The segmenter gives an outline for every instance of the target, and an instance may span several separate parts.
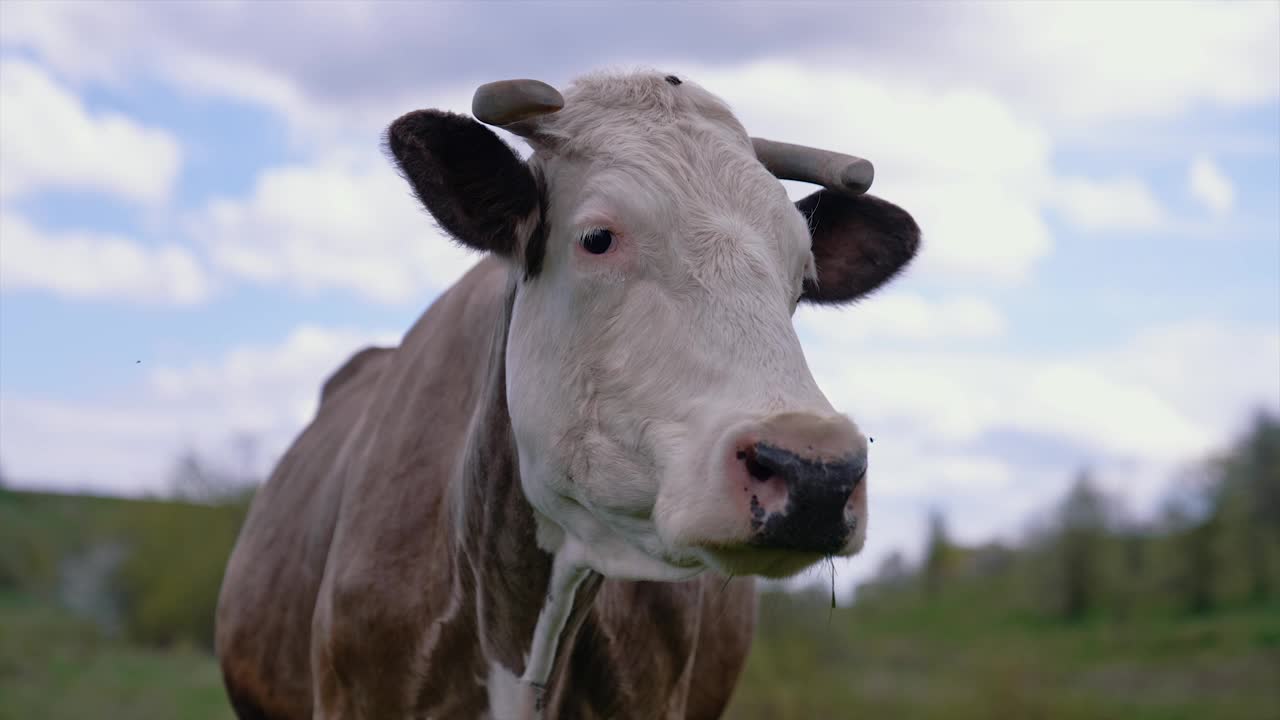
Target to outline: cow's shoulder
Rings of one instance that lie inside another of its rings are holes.
[[[389,354],[366,354],[364,370],[349,374],[340,390],[330,394],[313,419],[283,455],[271,476],[256,494],[227,565],[218,603],[216,644],[228,691],[241,717],[254,717],[255,711],[272,718],[310,718],[312,693],[309,669],[311,620],[316,596],[328,558],[331,537],[342,502],[345,458],[350,455],[352,429],[358,427],[372,394],[371,362]]]
[[[458,475],[475,409],[483,401],[495,338],[505,335],[505,305],[509,291],[509,266],[491,257],[483,260],[433,303],[392,353],[372,356],[381,366],[375,374],[358,367],[349,381],[335,374],[334,404],[347,401],[350,386],[369,387],[369,398],[344,471],[342,502],[312,621],[312,668],[319,713],[388,717],[410,714],[401,704],[418,697],[421,713],[445,717],[474,716],[486,699],[481,681],[489,669],[478,646],[473,610],[461,600],[472,577],[456,563],[449,488]]]
[[[322,386],[320,401],[322,405],[333,397],[338,391],[350,386],[359,377],[373,377],[381,370],[388,360],[395,348],[370,346],[360,350],[353,355],[326,379]]]

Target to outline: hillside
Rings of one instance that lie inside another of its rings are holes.
[[[828,593],[819,588],[808,594],[763,595],[759,633],[730,715],[741,720],[880,717],[959,720],[984,718],[1255,720],[1280,717],[1280,605],[1238,608],[1205,617],[1162,611],[1129,619],[1099,618],[1069,624],[1008,608],[1014,577],[954,586],[938,598],[927,598],[915,587],[861,601],[851,608],[830,609]]]
[[[729,715],[742,720],[875,717],[912,718],[1032,718],[1245,719],[1280,718],[1280,527],[1273,519],[1280,506],[1280,422],[1264,417],[1250,436],[1206,464],[1193,503],[1173,507],[1161,521],[1139,525],[1114,519],[1109,502],[1083,472],[1046,527],[1018,547],[963,547],[948,540],[942,516],[933,518],[928,554],[919,568],[888,562],[877,580],[860,588],[853,608],[831,608],[829,587],[806,593],[764,593],[756,641]],[[0,718],[78,719],[83,717],[229,719],[212,654],[212,617],[222,570],[245,510],[245,500],[212,504],[40,494],[0,490]]]

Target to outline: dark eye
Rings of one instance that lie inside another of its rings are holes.
[[[598,255],[606,253],[612,246],[614,239],[613,235],[609,230],[603,229],[593,229],[583,235],[580,242],[582,246],[587,252]]]

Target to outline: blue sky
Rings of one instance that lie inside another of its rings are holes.
[[[163,490],[173,458],[184,447],[226,457],[241,432],[261,439],[254,462],[265,470],[312,413],[320,380],[347,355],[370,341],[392,342],[474,258],[442,239],[380,153],[380,132],[398,114],[421,106],[467,111],[471,91],[481,82],[525,75],[560,84],[596,68],[641,65],[677,72],[727,99],[752,134],[864,155],[877,163],[876,192],[913,212],[925,231],[925,250],[908,275],[872,299],[844,312],[802,311],[796,319],[816,376],[832,400],[877,437],[869,555],[917,546],[924,510],[940,506],[963,538],[1017,533],[1027,513],[1054,499],[1082,464],[1135,513],[1154,507],[1173,472],[1229,441],[1253,407],[1280,408],[1280,7],[1273,3],[1141,4],[593,4],[54,4],[15,2],[0,4],[0,460],[9,483],[132,494]]]

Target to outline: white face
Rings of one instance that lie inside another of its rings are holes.
[[[546,249],[540,273],[519,285],[507,348],[508,398],[526,495],[540,514],[541,542],[552,551],[568,536],[586,549],[589,565],[611,577],[667,579],[711,567],[728,574],[791,575],[827,555],[850,555],[862,547],[866,527],[865,439],[848,419],[834,412],[812,378],[791,321],[805,278],[814,272],[808,227],[781,185],[756,159],[744,132],[731,117],[698,116],[636,140],[635,127],[618,128],[631,139],[607,154],[541,152],[533,159],[546,189]]]

